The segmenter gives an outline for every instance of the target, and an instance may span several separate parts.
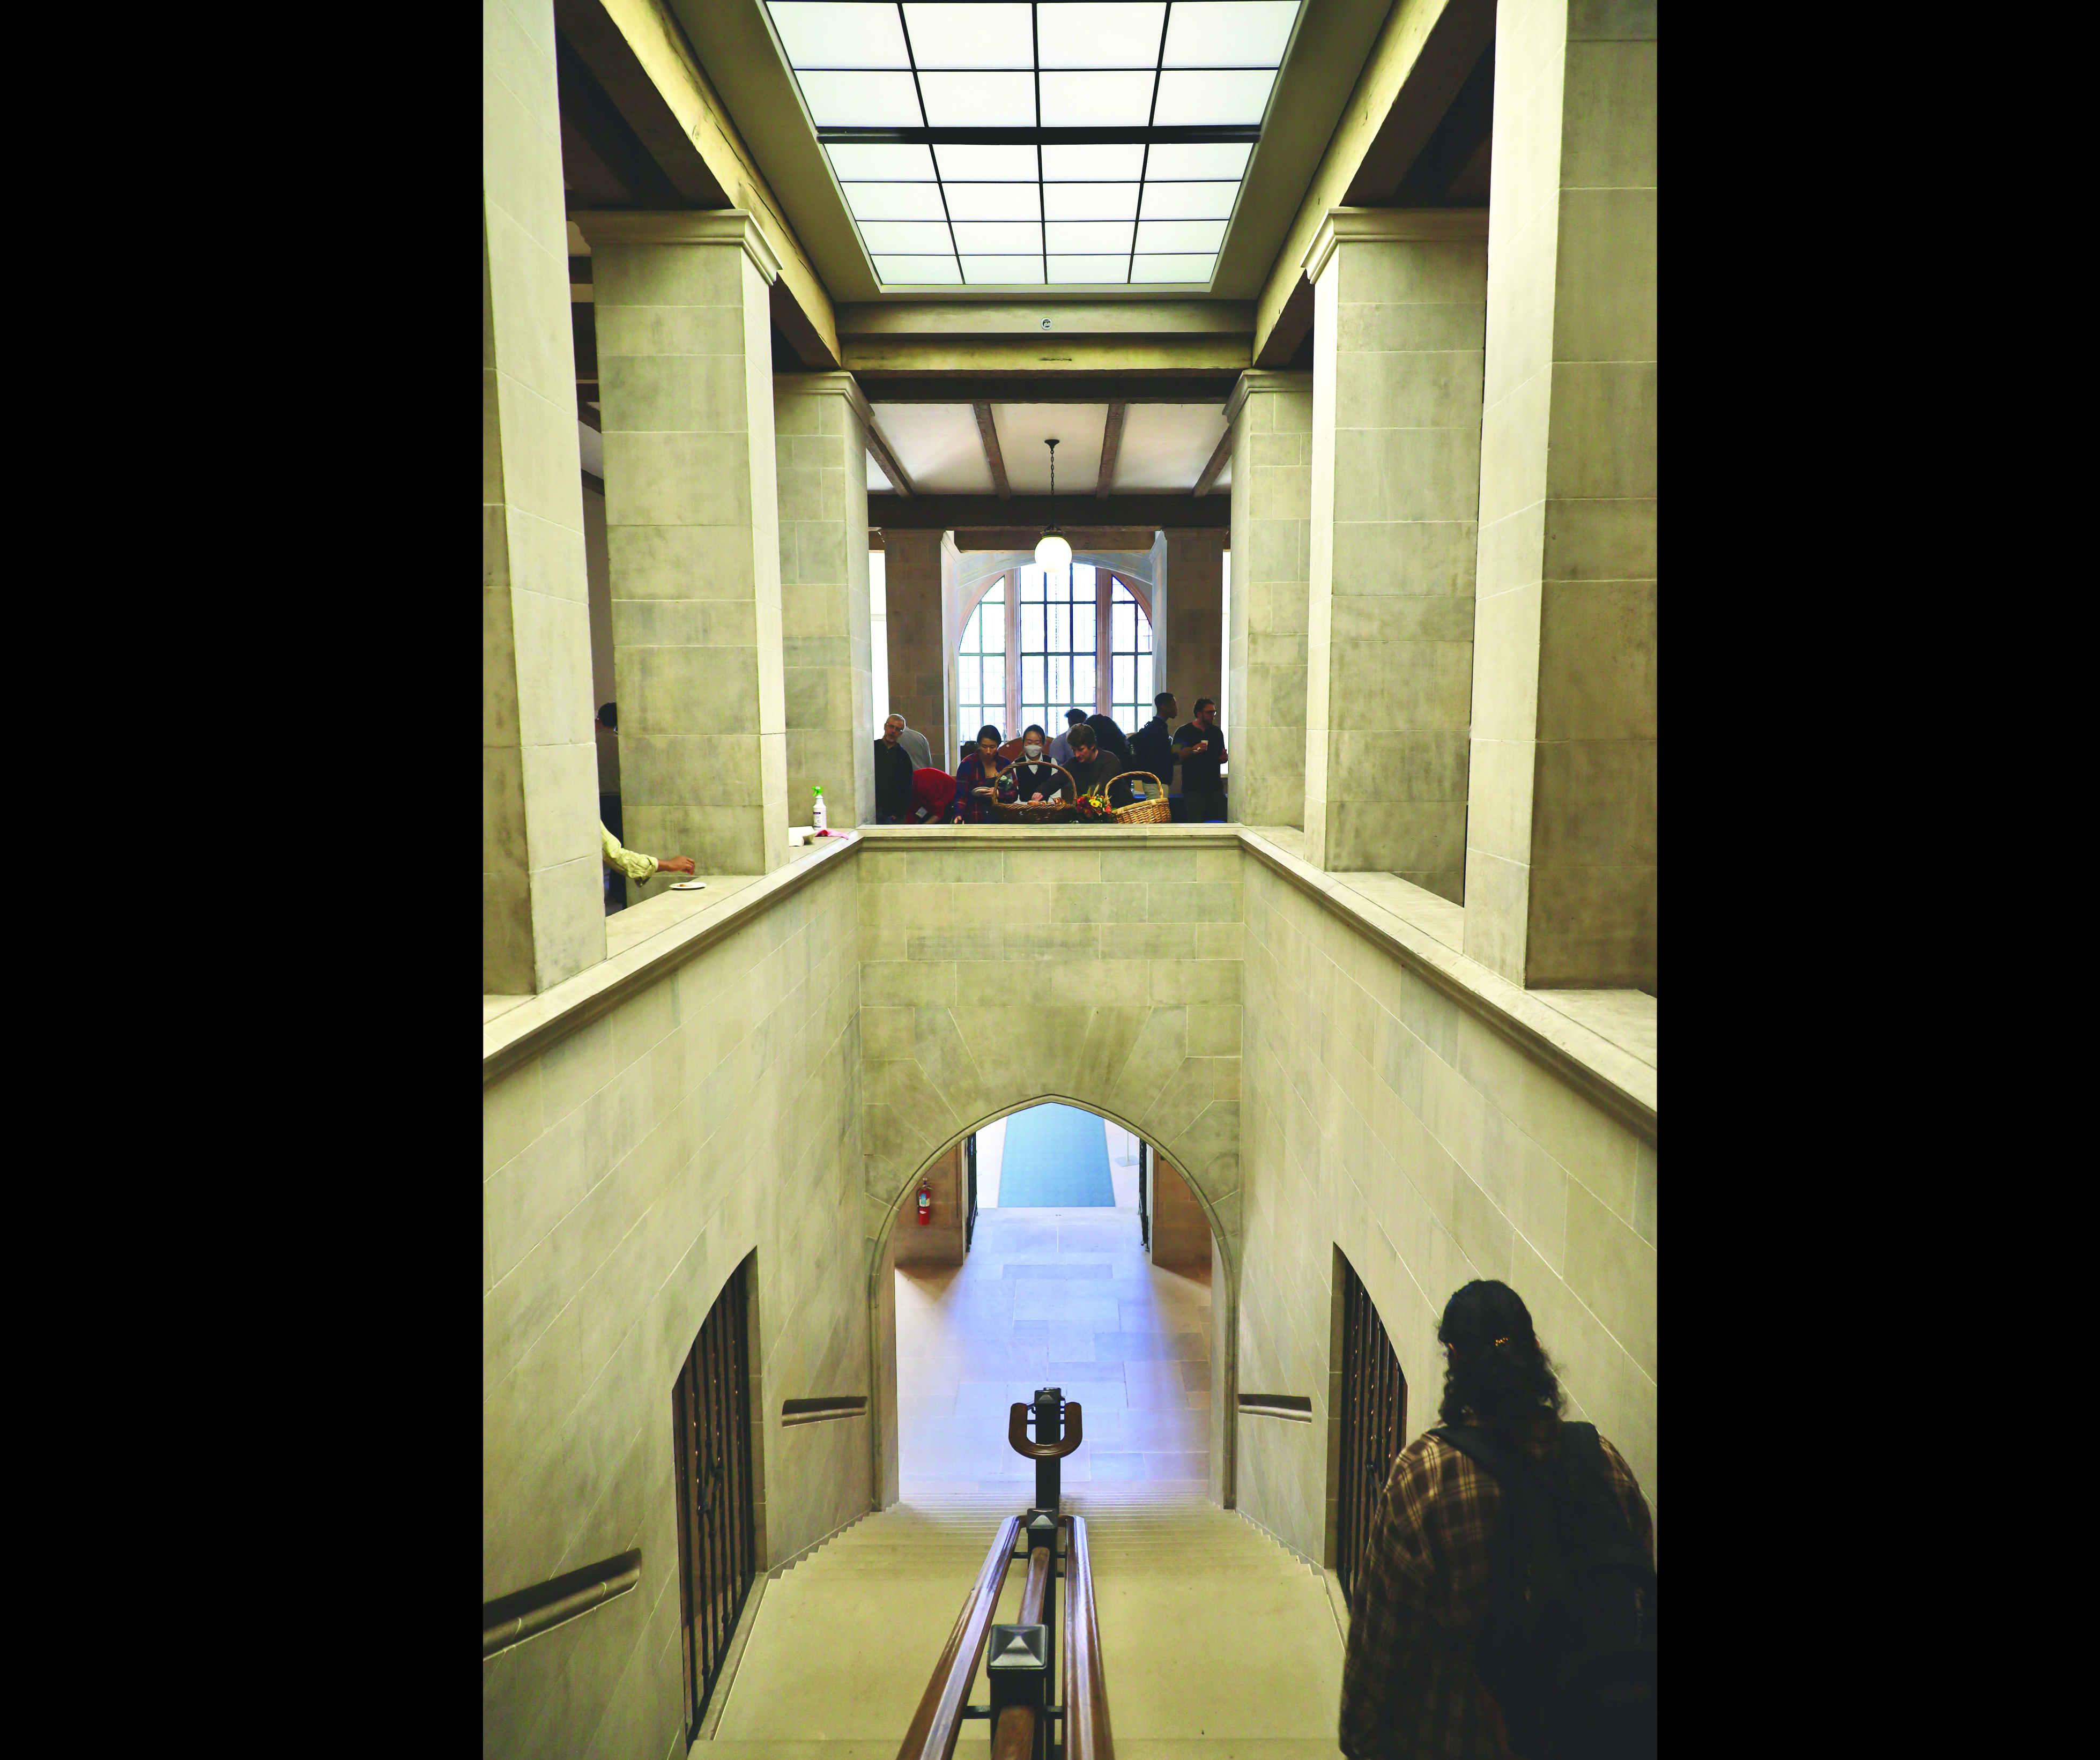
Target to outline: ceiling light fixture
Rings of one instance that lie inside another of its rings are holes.
[[[1061,532],[1055,518],[1055,448],[1060,441],[1053,438],[1045,442],[1050,451],[1051,486],[1050,490],[1050,523],[1039,537],[1034,551],[1035,562],[1046,571],[1061,571],[1070,569],[1073,554],[1071,546]]]

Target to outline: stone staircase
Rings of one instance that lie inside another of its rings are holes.
[[[1065,1509],[1086,1517],[1117,1760],[1332,1760],[1343,1641],[1328,1578],[1238,1515],[1207,1503],[1147,1497],[1142,1484],[1079,1484],[1067,1491]],[[999,1520],[1026,1503],[1025,1484],[1010,1495],[958,1493],[907,1502],[857,1522],[767,1584],[709,1739],[695,1745],[716,1760],[892,1760]],[[989,1751],[988,1725],[967,1724],[956,1753],[978,1760]],[[1015,1618],[1023,1571],[1011,1569],[998,1619]],[[971,1700],[986,1697],[981,1673]]]

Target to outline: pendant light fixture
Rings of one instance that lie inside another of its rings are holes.
[[[1034,554],[1036,563],[1047,572],[1068,571],[1072,562],[1072,548],[1057,524],[1055,511],[1055,448],[1060,441],[1053,438],[1045,442],[1050,450],[1051,492],[1051,521],[1038,540]]]

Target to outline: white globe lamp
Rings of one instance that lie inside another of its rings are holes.
[[[1034,552],[1035,562],[1047,573],[1061,572],[1070,569],[1073,554],[1071,546],[1058,528],[1055,518],[1055,448],[1060,441],[1053,438],[1045,442],[1050,450],[1051,496],[1051,522],[1039,539]]]

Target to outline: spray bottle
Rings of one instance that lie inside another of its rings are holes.
[[[812,823],[814,830],[820,834],[826,833],[827,827],[826,806],[821,785],[813,785],[814,803],[812,811]]]

